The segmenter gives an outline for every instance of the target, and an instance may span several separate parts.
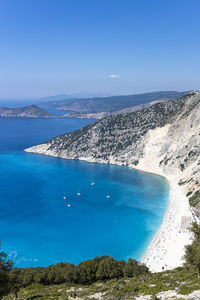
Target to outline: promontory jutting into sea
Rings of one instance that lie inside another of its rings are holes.
[[[143,104],[139,96],[141,104],[128,108],[132,113],[127,113],[126,109],[113,112],[108,111],[107,116],[97,121],[93,119],[66,117],[63,112],[67,109],[63,105],[59,112],[50,104],[41,103],[41,107],[33,105],[20,108],[2,108],[0,121],[1,135],[0,161],[1,165],[0,175],[1,179],[0,184],[1,207],[0,216],[0,232],[5,250],[14,261],[17,267],[28,267],[45,266],[67,260],[72,263],[76,264],[88,259],[106,254],[118,260],[126,260],[131,257],[140,261],[148,267],[151,272],[159,272],[176,268],[184,263],[185,246],[191,244],[192,236],[189,228],[193,220],[199,224],[199,218],[196,212],[199,202],[199,122],[200,92],[188,92],[177,98],[156,100]],[[25,126],[27,131],[21,132]],[[148,98],[150,94],[143,94]]]
[[[17,266],[44,266],[64,260],[67,254],[68,260],[75,263],[106,253],[117,259],[126,259],[130,257],[141,259],[153,271],[172,268],[183,264],[184,246],[190,242],[190,234],[187,228],[193,217],[185,193],[191,190],[190,195],[195,193],[198,188],[198,133],[196,129],[198,124],[199,93],[194,92],[177,99],[151,102],[143,108],[138,108],[130,114],[115,113],[97,122],[93,120],[66,118],[49,114],[39,108],[37,117],[37,107],[31,107],[27,120],[26,114],[19,118],[0,118],[1,128],[7,128],[1,134],[1,199],[4,199],[1,214],[1,235],[4,241],[4,248],[16,259]],[[58,136],[45,143],[28,148],[32,144],[47,140],[54,136]],[[63,131],[72,131],[82,126],[80,130],[59,136]],[[29,153],[45,154],[55,158],[34,155]],[[27,130],[21,137],[21,129],[28,125]],[[43,129],[39,132],[34,130],[36,125]],[[15,130],[15,138],[11,140],[10,137]],[[30,118],[33,110],[36,118]],[[36,246],[44,241],[42,248]],[[191,173],[193,180],[187,180]],[[170,198],[168,192],[168,184],[170,188]],[[57,252],[52,245],[57,245]],[[59,157],[66,159],[71,160],[60,160]],[[21,172],[16,176],[20,168]],[[11,181],[11,187],[7,188]],[[153,238],[159,229],[159,233]],[[175,259],[173,253],[177,253]],[[161,175],[162,177],[150,173]]]
[[[0,5],[0,34],[1,38],[0,55],[0,300],[176,300],[200,300],[200,83],[199,79],[200,61],[199,57],[200,49],[200,1],[118,0],[101,1],[83,0],[31,1],[1,0]]]
[[[188,230],[188,227],[195,215],[190,209],[186,194],[191,196],[198,192],[199,182],[199,166],[198,162],[199,154],[199,116],[200,96],[200,92],[192,92],[177,99],[153,103],[150,107],[139,110],[130,114],[122,114],[112,115],[78,131],[64,135],[59,136],[45,143],[34,146],[25,150],[26,152],[42,154],[69,159],[79,159],[89,162],[108,163],[122,165],[127,165],[139,170],[145,171],[163,176],[167,179],[170,186],[170,196],[168,210],[158,233],[144,257],[143,260],[152,271],[160,271],[166,268],[171,269],[183,264],[184,247],[191,242],[191,234]],[[176,252],[176,256],[172,255]]]
[[[158,230],[168,205],[168,184],[166,180],[159,176],[134,170],[124,166],[111,165],[82,162],[78,160],[62,160],[55,158],[40,156],[23,152],[25,148],[51,138],[67,131],[72,131],[95,122],[91,119],[83,119],[65,118],[53,115],[58,111],[49,108],[51,115],[39,108],[31,106],[22,109],[16,108],[7,109],[0,121],[1,135],[2,142],[0,159],[1,165],[1,172],[0,193],[3,204],[0,221],[1,234],[5,249],[9,252],[18,267],[45,266],[62,261],[68,260],[74,263],[78,263],[86,259],[105,254],[110,255],[117,259],[126,259],[130,257],[140,259],[143,255],[153,237]],[[22,136],[22,131],[26,126],[26,130]],[[10,114],[17,116],[11,118]],[[41,129],[36,131],[36,126]]]

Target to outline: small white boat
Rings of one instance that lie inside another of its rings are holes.
[[[71,207],[71,204],[67,204],[67,207]]]
[[[95,182],[91,182],[91,186],[94,186],[95,184]]]
[[[110,195],[106,195],[106,198],[110,198]]]
[[[82,194],[79,192],[78,191],[77,196],[80,196]]]
[[[63,196],[63,199],[66,200],[68,198],[65,196]]]

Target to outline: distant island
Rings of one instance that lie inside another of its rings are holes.
[[[0,117],[54,117],[54,116],[43,109],[35,105],[31,105],[27,106],[19,108],[14,108],[0,107]]]

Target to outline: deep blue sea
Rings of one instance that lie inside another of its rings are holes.
[[[17,267],[38,266],[45,266],[59,262],[69,262],[78,263],[83,260],[100,255],[110,255],[117,259],[126,259],[130,257],[140,259],[152,238],[158,229],[168,204],[168,184],[162,177],[133,170],[127,167],[97,164],[61,159],[23,152],[23,149],[63,133],[75,130],[95,120],[56,118],[52,119],[10,118],[0,118],[0,238],[2,242],[2,249],[8,253],[15,262]],[[96,185],[91,185],[92,181]],[[68,199],[63,199],[64,195]]]

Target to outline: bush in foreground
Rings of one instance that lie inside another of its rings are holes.
[[[124,276],[131,277],[146,273],[149,271],[146,266],[130,258],[127,263],[124,260],[118,261],[109,256],[102,256],[87,260],[77,265],[66,263],[59,263],[45,268],[41,267],[35,268],[13,268],[10,272],[10,278],[15,278],[15,281],[19,286],[24,287],[34,283],[36,284],[49,285],[61,284],[66,283],[83,284],[90,284],[100,280],[118,279]]]
[[[6,253],[2,252],[0,252],[0,299],[5,295],[9,293],[11,290],[12,286],[10,281],[9,274],[10,270],[12,269],[13,263],[12,261],[8,260],[7,255]]]

